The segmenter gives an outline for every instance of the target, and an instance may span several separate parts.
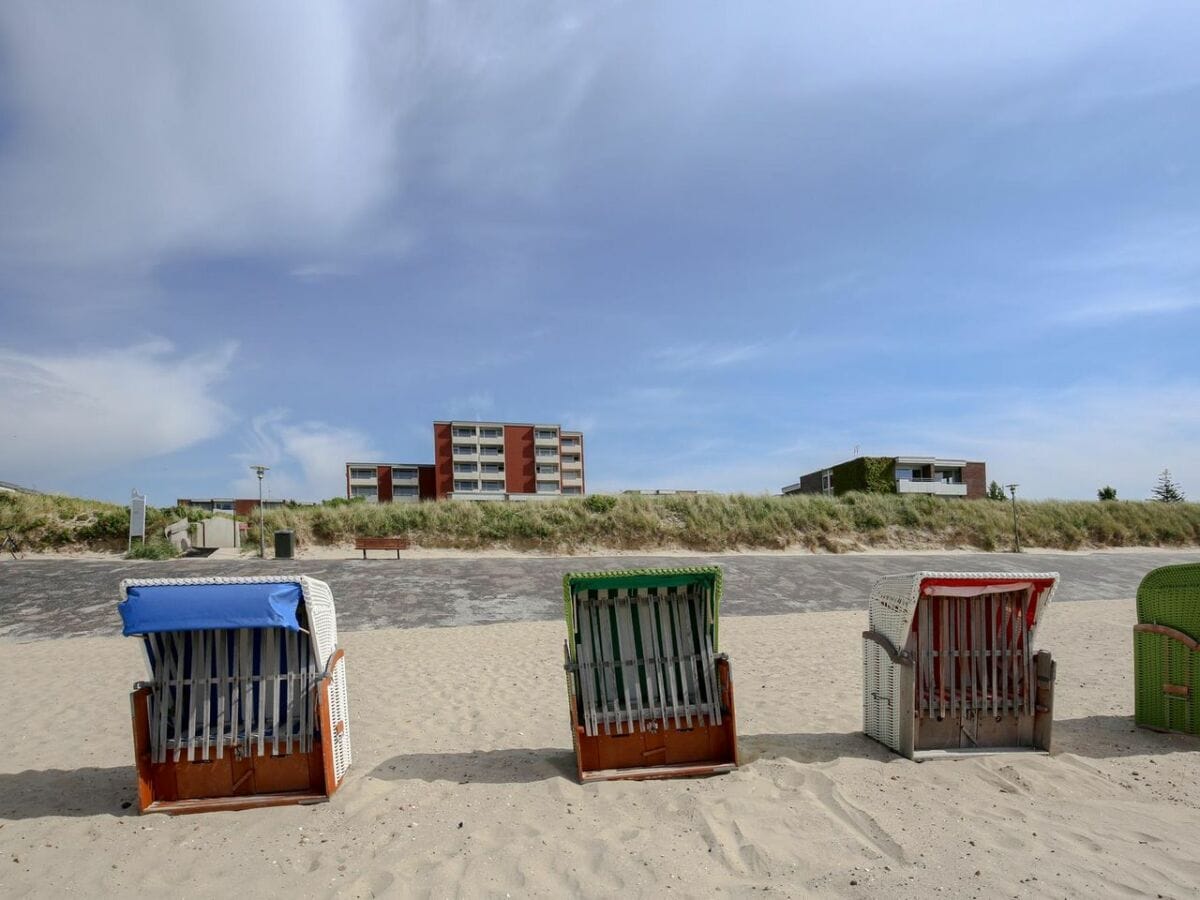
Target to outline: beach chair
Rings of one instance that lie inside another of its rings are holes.
[[[318,802],[328,799],[341,783],[352,759],[344,655],[338,647],[333,598],[325,582],[303,577],[130,579],[121,582],[123,633],[141,638],[149,673],[148,681],[136,683],[131,702],[140,811],[172,814]]]
[[[1033,651],[1037,626],[1057,587],[1058,574],[921,572],[882,578],[876,583],[869,602],[869,630],[863,633],[864,669],[863,715],[865,733],[906,757],[918,759],[1017,749],[1050,751],[1055,665],[1048,651]]]
[[[580,782],[704,775],[730,771],[738,765],[733,691],[728,657],[718,652],[718,618],[723,576],[718,567],[567,574],[564,578],[564,598],[568,637],[564,648],[571,726]]]
[[[1200,665],[1200,563],[1160,567],[1146,575],[1139,586],[1136,597],[1138,624],[1134,625],[1135,719],[1137,725],[1155,730],[1200,734],[1200,693],[1196,670]]]

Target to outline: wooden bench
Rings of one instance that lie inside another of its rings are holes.
[[[396,559],[400,558],[400,550],[408,549],[410,545],[408,539],[403,537],[360,537],[355,539],[355,549],[363,551],[363,560],[367,559],[367,550],[396,550]]]

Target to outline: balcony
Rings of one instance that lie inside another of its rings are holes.
[[[535,451],[535,455],[538,460],[558,460],[558,453],[556,449],[539,447]]]
[[[559,443],[559,435],[555,432],[535,432],[535,445],[544,446],[542,445],[558,447]]]
[[[903,494],[923,494],[945,496],[967,496],[967,486],[963,483],[946,482],[932,479],[897,479],[896,484],[897,492]]]

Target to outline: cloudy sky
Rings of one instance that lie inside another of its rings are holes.
[[[272,495],[310,499],[341,494],[345,460],[429,461],[434,418],[557,422],[586,431],[589,490],[637,487],[769,491],[854,452],[984,458],[991,478],[1020,482],[1025,496],[1091,497],[1106,482],[1127,498],[1144,498],[1163,467],[1200,499],[1200,17],[1190,4],[1023,3],[901,4],[506,3],[68,3],[9,0],[0,5],[0,480],[121,501],[135,485],[157,502],[252,492],[249,462],[269,463]]]

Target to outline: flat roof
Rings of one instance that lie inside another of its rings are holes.
[[[347,462],[345,467],[373,467],[386,466],[394,468],[418,468],[422,466],[433,466],[434,462],[423,463],[369,462]]]

